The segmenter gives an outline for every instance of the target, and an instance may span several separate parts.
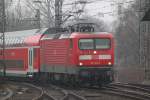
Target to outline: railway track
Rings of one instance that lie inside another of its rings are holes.
[[[101,100],[102,95],[100,93],[96,93],[96,92],[92,90],[93,91],[90,91],[86,89],[82,89],[80,90],[71,90],[72,93],[81,97],[82,99],[83,100]]]
[[[150,85],[141,84],[129,83],[129,85],[131,85],[143,88],[148,89],[150,89]]]
[[[43,83],[45,84],[39,83],[35,82],[37,83],[30,83],[32,84],[36,87],[40,87],[41,92],[42,90],[41,95],[38,96],[32,99],[33,100],[87,100],[78,95],[72,92],[67,90],[64,88],[62,88],[58,86],[50,84],[47,84]]]
[[[55,89],[60,91],[65,91],[64,96],[64,98],[60,99],[56,99],[59,100],[116,100],[119,96],[121,99],[119,100],[150,100],[149,93],[150,93],[149,90],[143,89],[145,88],[131,86],[131,85],[127,87],[128,86],[124,86],[127,84],[121,85],[123,84],[111,84],[111,85],[104,87],[100,88],[102,89],[96,88],[91,88],[93,89],[85,88],[76,88],[78,89],[72,88],[68,88],[64,87],[65,89],[65,90],[56,86]],[[111,99],[111,97],[116,97],[113,99]],[[109,95],[111,94],[112,96]],[[61,95],[60,97],[62,97]]]
[[[129,89],[133,90],[132,89],[140,92],[147,93],[149,94],[150,92],[150,88],[149,90],[150,86],[148,86],[140,84],[135,84],[125,83],[127,84],[123,83],[116,83],[114,84],[110,84],[110,88],[111,86],[116,87],[125,88]]]
[[[42,94],[43,96],[43,92],[41,88],[34,85],[28,83],[24,83],[10,82],[9,85],[10,83],[9,88],[13,91],[13,95],[6,99],[4,100],[37,100],[37,98],[39,98]]]
[[[9,83],[10,85],[10,87],[13,92],[13,94],[9,97],[6,99],[3,100],[87,100],[78,95],[70,91],[68,91],[64,89],[57,86],[51,85],[42,86],[30,83],[23,83],[19,82],[21,83],[15,82],[14,81]]]
[[[17,85],[18,87],[12,96],[8,99],[6,100],[115,100],[119,97],[124,99],[119,99],[122,100],[150,100],[150,90],[146,88],[149,86],[141,85],[130,84],[114,83],[109,85],[101,88],[102,89],[96,88],[80,88],[62,87],[50,84],[42,85],[44,84],[38,85],[35,83],[36,84],[20,83],[19,82],[20,86],[18,85]],[[116,97],[115,99],[111,99],[111,97]],[[109,97],[109,98],[106,97],[110,96]]]
[[[114,83],[116,84],[111,84],[108,86],[102,87],[102,90],[99,92],[103,93],[115,95],[121,96],[136,100],[150,100],[150,90],[147,89],[142,87],[129,84],[128,84]]]
[[[52,100],[87,100],[85,98],[79,95],[74,93],[74,92],[66,90],[66,89],[56,86],[51,84],[51,85],[46,86],[45,93],[53,98]]]
[[[6,100],[12,96],[13,94],[12,90],[7,87],[6,89],[6,85],[7,86],[6,84],[3,88],[3,89],[0,90],[0,100]],[[5,87],[5,88],[4,89],[4,87]]]
[[[15,83],[13,82],[14,85],[18,85],[22,86],[20,87],[15,91],[14,90],[14,94],[10,97],[7,99],[4,100],[56,100],[56,99],[52,97],[52,96],[48,94],[46,90],[42,87],[29,83]]]
[[[41,96],[35,99],[31,99],[34,100],[56,100],[54,98],[45,93],[44,92]]]
[[[66,93],[64,94],[69,94],[65,96],[67,97],[64,98],[64,100],[67,100],[67,98],[70,98],[68,100],[72,100],[71,98],[73,97],[77,99],[72,99],[75,100],[109,100],[107,99],[102,99],[103,95],[99,92],[96,92],[100,90],[93,88],[95,89],[89,89],[89,87],[81,87],[83,88],[79,87],[69,87],[66,85],[59,87]],[[62,98],[61,100],[63,100]],[[64,89],[66,90],[63,90]]]
[[[64,98],[61,100],[87,100],[87,99],[83,97],[72,92],[70,93]]]
[[[144,87],[146,86],[144,85],[138,85],[117,83],[112,83],[114,84],[111,84],[107,86],[105,86],[100,89],[95,87],[93,88],[83,88],[83,91],[76,91],[77,94],[81,95],[85,98],[87,99],[85,100],[100,100],[98,99],[103,100],[117,100],[115,99],[120,100],[150,100],[150,90],[146,88],[149,86]],[[116,99],[119,98],[121,99]],[[108,96],[110,97],[107,97]]]

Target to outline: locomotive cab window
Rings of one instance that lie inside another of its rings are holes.
[[[110,47],[110,39],[95,39],[95,48],[98,49],[109,49]]]
[[[79,48],[82,49],[94,49],[94,40],[92,39],[80,39],[79,42]]]
[[[97,38],[95,39],[80,39],[79,42],[79,49],[84,50],[88,50],[89,49],[93,50],[94,49],[109,49],[111,47],[111,43],[110,39],[102,39],[98,38],[100,39]]]

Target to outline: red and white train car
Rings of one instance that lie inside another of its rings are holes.
[[[6,75],[13,76],[32,76],[38,78],[41,76],[47,79],[56,80],[72,81],[72,82],[76,81],[77,82],[88,82],[96,84],[101,84],[110,83],[113,79],[113,72],[112,70],[114,62],[114,42],[112,34],[106,33],[80,33],[82,32],[67,33],[55,34],[49,33],[50,31],[46,28],[42,29],[37,29],[22,31],[4,33],[6,34],[6,49],[5,51]],[[3,61],[2,57],[4,56],[0,55],[0,61],[2,62]],[[2,74],[3,70],[1,70]]]
[[[5,33],[5,57],[6,71],[6,75],[9,76],[15,76],[24,77],[32,75],[32,73],[39,72],[40,62],[39,56],[40,54],[39,50],[40,48],[40,43],[39,45],[40,39],[43,34],[47,29],[48,28],[46,28],[39,30],[40,29],[26,30],[22,31],[8,32]],[[1,68],[0,73],[3,74],[3,56],[1,52],[0,58],[0,62]],[[1,51],[2,53],[2,50]]]

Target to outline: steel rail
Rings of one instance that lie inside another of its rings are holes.
[[[138,90],[142,92],[148,93],[149,95],[150,91],[150,90],[144,87],[130,84],[118,83],[114,84],[111,84],[108,86],[119,87],[131,89],[135,89]]]
[[[118,88],[108,87],[104,87],[101,89],[104,89],[100,92],[104,93],[108,94],[106,93],[110,94],[122,96],[133,99],[138,100],[150,100],[150,95],[148,95],[144,93],[139,93],[135,91],[122,90]]]
[[[31,100],[37,100],[43,96],[44,94],[44,92],[42,88],[32,84],[28,83],[22,83],[25,85],[35,88],[40,91],[41,91],[40,95],[36,97],[35,97]]]
[[[60,100],[68,100],[68,99],[70,96],[78,100],[87,100],[87,99],[81,96],[76,94],[77,93],[71,92],[73,91],[66,90],[60,87],[52,85],[55,89],[60,90],[64,95],[64,97]]]

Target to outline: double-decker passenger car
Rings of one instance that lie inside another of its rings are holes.
[[[39,43],[41,38],[43,34],[47,29],[48,28],[44,28],[40,30],[39,29],[27,30],[22,31],[6,32],[5,35],[5,59],[6,75],[9,76],[15,76],[24,77],[32,75],[32,73],[36,73],[39,72],[40,66],[40,58],[39,60],[40,51],[39,53],[40,45]],[[4,67],[3,56],[2,52],[3,48],[1,48],[0,51],[0,67],[1,65],[0,73],[3,75],[4,70],[3,69]],[[2,41],[1,40],[1,45],[2,45]],[[2,47],[4,46],[0,46]]]
[[[104,84],[109,83],[113,81],[113,72],[112,70],[114,62],[114,42],[112,34],[103,32],[101,33],[85,33],[81,32],[65,33],[55,34],[49,33],[48,29],[43,29],[37,30],[39,29],[24,31],[12,32],[6,33],[6,49],[5,51],[6,75],[14,76],[29,76],[38,79],[42,77],[41,79],[59,80],[68,82],[68,81],[72,82],[85,83],[100,84]],[[2,55],[0,56],[1,62],[3,62]],[[3,72],[3,70],[0,71]]]

